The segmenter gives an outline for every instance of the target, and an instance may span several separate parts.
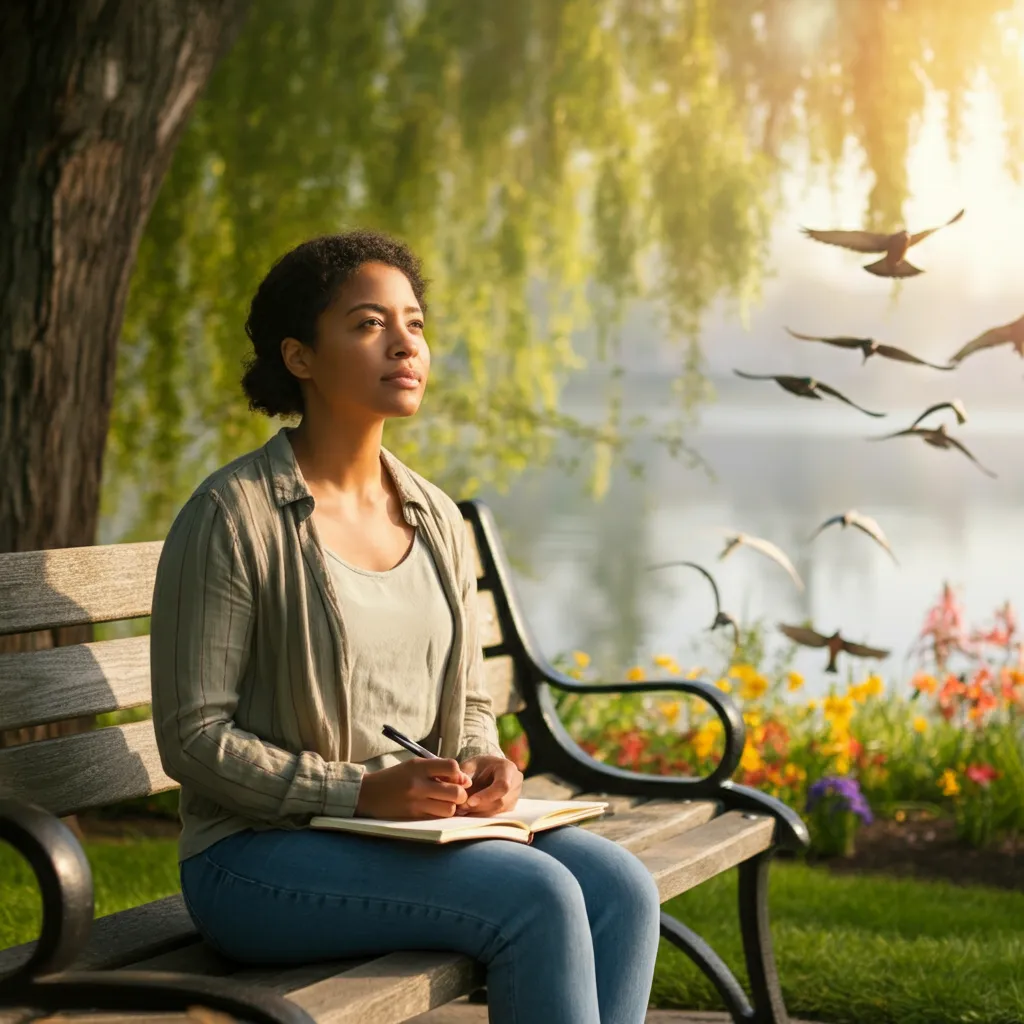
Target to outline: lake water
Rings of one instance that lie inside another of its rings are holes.
[[[642,480],[618,474],[602,503],[590,502],[581,486],[555,470],[526,475],[507,495],[487,495],[507,540],[519,590],[540,644],[549,655],[579,647],[611,671],[661,652],[675,655],[684,665],[717,664],[700,632],[713,618],[713,601],[707,582],[687,568],[647,572],[644,566],[673,559],[695,560],[710,569],[718,580],[724,607],[743,621],[798,622],[808,618],[825,635],[840,627],[848,638],[892,650],[882,674],[902,673],[905,656],[945,579],[959,588],[970,621],[988,621],[996,606],[1007,599],[1024,606],[1024,466],[1020,457],[1024,416],[992,417],[963,438],[1001,476],[991,481],[955,453],[937,451],[910,437],[871,445],[862,436],[883,432],[870,421],[863,435],[849,432],[858,414],[832,413],[816,403],[801,402],[802,424],[794,414],[716,405],[691,439],[714,468],[714,479],[651,447]],[[721,525],[773,540],[788,553],[807,585],[802,594],[777,564],[744,547],[719,564]],[[876,518],[888,536],[900,564],[860,532],[832,527],[810,544],[806,540],[818,523],[853,506]],[[826,684],[823,652],[800,650],[797,666],[806,674],[809,689],[820,691]]]

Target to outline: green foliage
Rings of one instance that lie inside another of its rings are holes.
[[[834,168],[850,139],[861,149],[874,180],[867,219],[894,225],[906,196],[906,153],[929,89],[947,103],[950,143],[957,142],[964,94],[985,68],[1003,94],[1013,155],[1021,151],[1021,69],[1005,32],[1011,0],[816,4],[759,0],[574,0],[474,1],[255,0],[247,27],[199,102],[140,246],[120,354],[103,505],[112,534],[157,538],[202,472],[264,441],[276,426],[246,411],[237,383],[248,344],[242,329],[250,295],[274,258],[306,237],[363,224],[403,235],[421,253],[433,283],[430,336],[438,368],[422,415],[389,431],[388,445],[459,495],[509,481],[523,466],[552,458],[556,439],[574,437],[590,452],[594,489],[606,486],[610,462],[627,444],[611,372],[605,422],[586,425],[559,410],[559,393],[569,373],[588,362],[617,366],[616,330],[627,304],[643,297],[660,311],[665,337],[680,343],[679,416],[661,440],[678,448],[687,409],[706,395],[698,340],[702,315],[718,300],[743,310],[758,294],[778,179],[796,142],[818,163]],[[578,331],[589,322],[596,329],[597,345],[581,348]]]

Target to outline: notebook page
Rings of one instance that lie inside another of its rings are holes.
[[[359,817],[339,820],[353,821],[385,828],[391,827],[419,831],[457,831],[461,829],[476,828],[489,823],[504,824],[511,822],[520,822],[527,828],[540,818],[561,811],[570,810],[586,806],[607,806],[603,804],[584,801],[561,801],[521,798],[515,808],[496,816],[484,817],[467,815],[448,818],[417,820],[394,820]],[[324,816],[318,816],[310,823],[315,826]]]

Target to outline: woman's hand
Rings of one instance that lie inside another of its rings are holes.
[[[482,755],[461,763],[462,770],[473,777],[467,801],[454,813],[478,816],[491,816],[512,809],[518,800],[523,784],[523,775],[512,761],[500,756]]]
[[[410,820],[452,817],[457,808],[467,802],[467,789],[473,781],[461,768],[455,759],[435,759],[413,758],[398,765],[363,775],[354,815],[393,820]]]

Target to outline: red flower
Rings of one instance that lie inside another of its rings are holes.
[[[620,750],[617,760],[620,766],[638,763],[647,745],[647,738],[636,731],[632,730],[624,735],[620,741]]]
[[[971,781],[982,787],[986,787],[993,781],[1001,776],[1000,772],[990,765],[984,764],[975,764],[967,767],[965,771],[965,776]]]

